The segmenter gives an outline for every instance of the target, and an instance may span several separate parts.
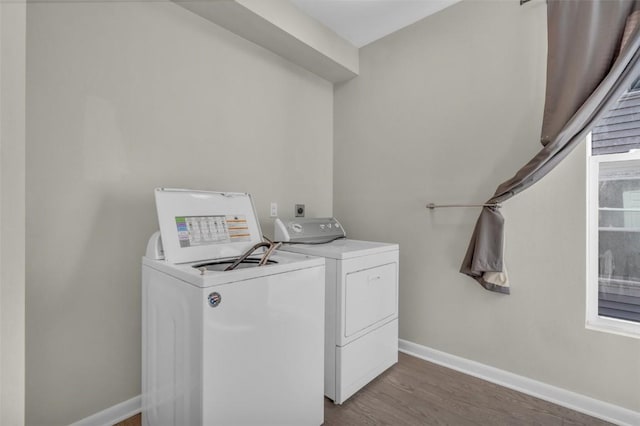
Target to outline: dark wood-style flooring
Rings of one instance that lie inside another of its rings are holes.
[[[477,425],[564,425],[611,425],[606,422],[542,400],[432,363],[401,353],[398,363],[373,381],[340,406],[335,405],[325,397],[325,426],[389,425],[394,426],[450,425],[454,426]],[[139,414],[114,426],[140,426],[142,421]]]

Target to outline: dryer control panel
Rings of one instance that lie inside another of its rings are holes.
[[[342,226],[336,218],[330,218],[297,218],[290,220],[286,220],[276,219],[274,225],[274,237],[276,241],[304,243],[311,243],[326,242],[347,236]]]

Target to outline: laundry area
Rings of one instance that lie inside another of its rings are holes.
[[[276,218],[275,241],[264,241],[250,194],[158,188],[155,195],[160,230],[151,236],[142,264],[142,424],[147,426],[172,424],[319,425],[324,421],[324,394],[338,405],[398,361],[398,245],[346,240],[345,230],[336,219],[297,219],[286,224]]]
[[[376,0],[350,3],[340,15],[372,31],[366,40],[328,28],[316,6],[330,1],[283,0],[145,1],[20,1],[0,2],[0,362],[0,419],[12,426],[110,426],[135,417],[142,426],[430,424],[523,419],[511,411],[516,400],[526,408],[537,406],[527,398],[491,390],[496,383],[571,410],[619,424],[633,424],[640,416],[640,339],[586,328],[586,147],[581,144],[541,181],[498,207],[507,221],[503,241],[512,294],[490,292],[460,270],[481,208],[427,209],[428,203],[476,205],[487,201],[496,189],[539,151],[547,68],[547,4],[544,0],[434,1]],[[354,4],[376,6],[386,26],[349,11]],[[466,410],[470,400],[488,395],[494,399],[475,403],[487,418]],[[488,387],[447,375],[444,371],[481,377]],[[392,418],[375,412],[390,407],[399,411]],[[403,18],[395,14],[395,7],[408,8]]]

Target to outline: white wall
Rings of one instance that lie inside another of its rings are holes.
[[[265,233],[271,234],[272,222],[268,217],[269,201],[278,201],[282,216],[293,216],[293,203],[306,203],[309,216],[332,214],[332,85],[319,78],[181,8],[169,2],[45,2],[28,4],[27,24],[27,423],[54,425],[71,423],[140,394],[140,262],[148,236],[157,228],[152,188],[162,186],[252,192]]]
[[[464,1],[360,50],[360,77],[336,87],[334,109],[334,211],[352,237],[401,243],[400,295],[400,334],[401,338],[635,410],[640,412],[640,340],[585,330],[585,146],[579,148],[545,179],[505,204],[503,212],[506,218],[506,259],[513,289],[510,297],[489,292],[458,272],[479,209],[426,210],[426,203],[477,203],[488,199],[498,184],[510,177],[538,151],[546,67],[546,8],[544,2],[532,2],[523,7],[512,1]]]
[[[20,425],[24,423],[25,392],[25,75],[26,3],[22,1],[0,2],[0,425]]]

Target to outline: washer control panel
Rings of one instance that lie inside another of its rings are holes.
[[[306,243],[313,243],[332,240],[347,237],[342,225],[334,217],[329,218],[297,218],[289,220],[276,219],[274,225],[274,237],[276,241]]]

